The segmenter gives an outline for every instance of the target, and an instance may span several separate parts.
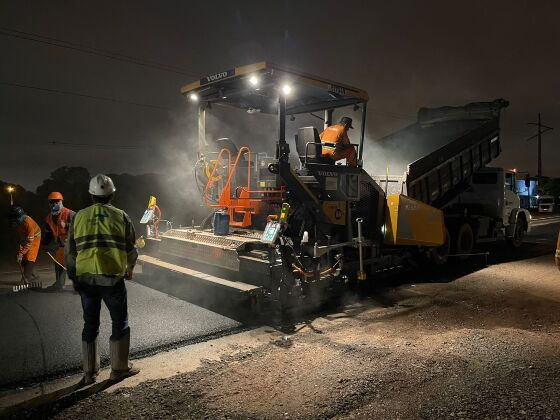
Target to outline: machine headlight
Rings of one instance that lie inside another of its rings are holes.
[[[249,78],[249,80],[250,84],[254,87],[257,87],[259,84],[259,78],[257,76],[253,75]]]

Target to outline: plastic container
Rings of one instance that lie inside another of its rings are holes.
[[[214,213],[213,220],[213,231],[214,235],[224,236],[229,234],[229,229],[230,219],[229,214],[223,211],[218,211]]]

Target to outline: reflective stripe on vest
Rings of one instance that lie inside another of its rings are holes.
[[[77,253],[76,262],[76,275],[91,274],[114,276],[124,276],[127,266],[127,258],[124,215],[123,211],[110,205],[95,204],[87,208],[79,211],[74,218],[73,230]]]

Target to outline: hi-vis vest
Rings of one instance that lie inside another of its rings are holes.
[[[73,212],[69,209],[64,207],[63,206],[55,224],[53,216],[50,212],[46,218],[46,221],[50,228],[53,235],[56,239],[58,245],[63,247],[67,236],[69,224],[68,220]]]
[[[98,203],[79,211],[76,215],[73,224],[73,233],[77,251],[76,264],[76,275],[79,276],[87,273],[92,274],[111,276],[124,276],[127,268],[127,257],[125,237],[125,224],[123,211],[112,206]]]
[[[350,142],[348,135],[345,130],[345,127],[341,124],[334,124],[325,129],[320,135],[321,142],[323,143],[323,154],[333,154],[335,150],[337,144],[349,144]]]

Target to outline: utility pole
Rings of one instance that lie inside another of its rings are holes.
[[[539,192],[540,182],[542,175],[542,134],[548,131],[553,130],[553,128],[542,124],[541,119],[541,114],[539,111],[538,115],[538,119],[537,123],[532,122],[526,123],[529,125],[533,125],[537,126],[538,130],[537,134],[534,135],[527,139],[527,142],[537,137],[538,141],[538,155],[537,160],[538,158],[537,167],[537,195]]]

